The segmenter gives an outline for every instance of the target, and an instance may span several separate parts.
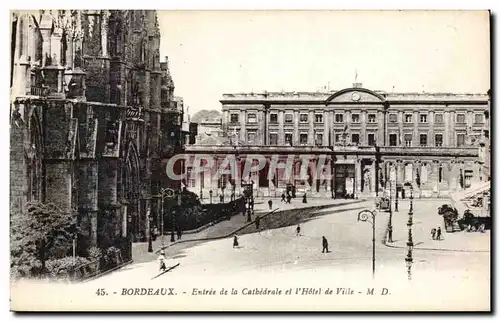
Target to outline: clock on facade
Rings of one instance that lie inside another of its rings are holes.
[[[351,98],[352,98],[353,101],[357,101],[360,100],[361,97],[359,93],[355,92],[356,93],[353,93]]]

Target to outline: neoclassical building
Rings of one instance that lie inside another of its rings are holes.
[[[221,160],[228,154],[237,154],[237,173],[241,173],[246,154],[265,154],[269,165],[272,155],[278,155],[285,161],[289,155],[295,155],[294,177],[283,179],[279,170],[275,178],[269,179],[267,166],[258,173],[239,179],[254,181],[254,192],[261,196],[278,196],[289,186],[294,186],[299,193],[340,197],[374,196],[391,187],[402,197],[408,196],[409,185],[413,186],[415,197],[436,197],[459,191],[489,180],[489,172],[485,166],[485,146],[489,146],[490,129],[490,99],[488,94],[394,93],[389,93],[363,88],[361,84],[355,83],[352,88],[326,92],[277,92],[224,94],[221,100],[223,115],[223,127],[228,136],[225,143],[214,146],[199,144],[188,146],[186,150],[191,156],[198,154],[211,154]],[[216,179],[206,173],[191,176],[189,189],[207,195],[208,189],[220,194],[225,186],[224,194],[229,195],[233,189],[239,191],[240,183],[231,176]],[[320,158],[326,158],[325,173],[334,179],[312,181],[298,175],[304,154],[309,160],[305,167],[314,171]]]
[[[162,169],[162,161],[183,150],[187,125],[183,123],[182,99],[174,97],[174,86],[167,61],[159,62],[160,33],[156,12],[151,10],[51,10],[30,12],[20,11],[12,13],[12,29],[10,191],[11,216],[20,212],[28,201],[53,202],[69,214],[73,214],[83,233],[82,246],[99,245],[108,246],[120,238],[136,241],[147,235],[150,223],[159,225],[160,205],[160,187],[180,188],[180,181],[169,181]]]

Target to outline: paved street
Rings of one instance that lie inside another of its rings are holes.
[[[371,280],[372,238],[371,224],[364,222],[357,222],[357,214],[362,206],[371,208],[371,200],[360,204],[345,205],[320,211],[319,215],[301,224],[301,236],[295,236],[295,226],[293,226],[244,235],[239,238],[240,247],[233,250],[231,238],[207,242],[201,242],[182,249],[175,247],[166,251],[169,266],[180,263],[179,267],[156,280],[156,285],[176,284],[181,281],[177,277],[201,280],[230,277],[247,279],[252,278],[267,278],[271,275],[277,278],[292,277],[300,279],[314,271],[315,278],[329,280]],[[427,285],[435,283],[437,288],[460,286],[470,282],[476,287],[489,287],[489,253],[429,251],[415,250],[412,270],[413,280]],[[406,280],[406,270],[405,263],[406,249],[386,247],[381,243],[389,214],[381,212],[377,215],[376,234],[376,255],[377,281],[397,284]],[[91,282],[102,285],[106,283],[113,284],[126,280],[147,281],[157,274],[157,262],[136,263]],[[424,237],[427,224],[420,220],[418,213],[431,213],[432,206],[429,201],[416,201],[415,202],[415,226],[423,225],[422,232],[415,228],[415,238],[417,242]],[[400,213],[394,216],[395,239],[401,240],[406,236],[403,223],[405,202],[400,203]],[[321,236],[328,237],[330,253],[321,253]],[[428,218],[422,214],[422,220]]]
[[[417,248],[434,249],[453,251],[481,251],[488,252],[490,248],[490,230],[483,233],[469,233],[465,232],[445,233],[443,218],[437,214],[438,207],[444,204],[449,204],[450,202],[446,200],[414,200],[414,210],[412,232],[413,230],[413,239]],[[408,230],[406,224],[408,220],[409,201],[405,200],[399,202],[399,212],[393,212],[393,240],[395,241],[392,245],[405,247],[408,236]],[[431,229],[441,227],[443,240],[432,240],[430,233]]]

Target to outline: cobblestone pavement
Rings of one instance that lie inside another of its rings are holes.
[[[446,200],[414,200],[413,213],[413,224],[412,228],[413,240],[416,248],[432,250],[455,251],[490,252],[490,230],[484,233],[472,232],[461,232],[447,233],[444,229],[444,223],[442,217],[437,214],[438,207],[446,203],[450,202]],[[393,212],[393,243],[388,243],[389,246],[406,247],[406,243],[408,238],[408,230],[407,226],[409,205],[409,201],[404,200],[399,202],[399,212]],[[441,227],[442,233],[442,240],[432,240],[430,233],[431,229]]]
[[[230,220],[221,222],[205,229],[197,233],[188,234],[184,234],[181,239],[184,240],[191,240],[224,236],[234,231],[248,223],[246,215],[234,215]],[[303,204],[299,199],[292,200],[291,204],[281,203],[273,201],[273,209],[284,210],[312,207],[321,205],[353,203],[357,200],[339,200],[314,198],[309,200],[307,204]],[[156,259],[157,254],[147,252],[148,246],[147,242],[133,243],[133,259],[135,263],[148,262]],[[185,249],[197,244],[197,242],[191,242],[187,243],[180,243],[168,249],[169,255],[177,255]],[[172,243],[170,235],[164,235],[163,241],[159,238],[153,242],[153,250],[155,251],[165,245]],[[270,211],[267,202],[254,204],[255,214],[262,215]]]

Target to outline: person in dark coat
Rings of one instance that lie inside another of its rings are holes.
[[[326,250],[326,253],[329,253],[328,246],[328,242],[326,238],[325,237],[324,235],[322,238],[322,244],[323,248],[322,253],[325,253]]]
[[[272,208],[272,202],[273,204],[272,200],[269,200],[268,202],[269,210],[273,209]]]
[[[255,226],[258,231],[260,228],[260,217],[258,214],[255,219]]]
[[[303,196],[303,198],[302,203],[306,204],[307,202],[307,197],[305,193]]]
[[[299,236],[300,236],[300,234],[301,228],[299,224],[296,229],[296,235]]]
[[[442,235],[441,229],[439,226],[436,232],[436,238],[437,240],[441,240],[441,233]]]
[[[287,196],[287,202],[285,203],[291,204],[291,201],[292,197],[289,193]]]
[[[388,229],[388,242],[391,242],[392,244],[393,241],[392,233],[393,234],[392,226],[389,226]]]
[[[238,247],[239,245],[238,241],[238,237],[235,235],[233,239],[233,248]]]
[[[176,230],[177,234],[177,240],[180,240],[182,236],[182,231],[178,225],[177,228],[177,232]]]
[[[281,198],[281,202],[286,202],[286,197],[285,193],[282,193]]]

